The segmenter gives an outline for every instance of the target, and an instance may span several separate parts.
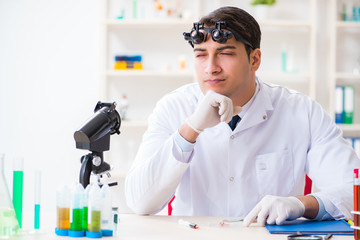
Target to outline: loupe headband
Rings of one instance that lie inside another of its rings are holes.
[[[193,27],[191,31],[187,33],[185,31],[183,34],[185,40],[188,41],[191,46],[194,47],[194,44],[199,44],[206,41],[207,39],[207,35],[210,34],[213,41],[215,41],[219,43],[224,43],[233,36],[234,36],[236,40],[243,43],[247,45],[253,49],[253,46],[247,41],[239,34],[235,31],[228,27],[225,21],[218,21],[213,28],[206,28],[203,23],[199,22],[195,22],[193,23]],[[228,30],[226,31],[223,30]]]

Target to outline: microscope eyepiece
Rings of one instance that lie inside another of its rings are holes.
[[[120,134],[121,119],[119,114],[116,110],[116,103],[103,103],[99,101],[96,106],[94,110],[95,114],[77,131],[73,134],[76,142],[76,148],[81,149],[86,149],[92,151],[100,152],[104,151],[109,150],[110,144],[110,135],[115,133]]]

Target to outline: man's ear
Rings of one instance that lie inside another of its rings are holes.
[[[259,48],[255,49],[250,53],[250,64],[251,70],[255,72],[256,71],[257,71],[260,66],[261,62],[261,52]]]

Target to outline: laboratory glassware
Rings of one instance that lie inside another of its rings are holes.
[[[34,229],[39,229],[40,225],[40,209],[41,183],[41,171],[36,169],[35,174],[34,199]]]
[[[70,214],[70,225],[69,236],[72,237],[80,237],[85,236],[85,232],[83,230],[83,217],[84,195],[84,190],[83,186],[79,183],[75,183],[73,187],[71,193]]]
[[[5,238],[9,238],[15,234],[19,230],[19,226],[18,222],[16,218],[15,211],[13,207],[13,203],[12,203],[9,190],[6,181],[4,173],[4,164],[5,158],[4,154],[0,154],[0,239]]]
[[[55,231],[56,234],[60,236],[66,236],[68,235],[68,231],[70,228],[70,191],[69,187],[63,185],[59,187],[58,188],[56,192],[56,198],[57,218],[57,223]]]
[[[88,212],[88,232],[87,230],[86,235],[87,237],[96,238],[100,238],[102,237],[101,226],[101,220],[102,200],[101,191],[99,186],[97,183],[93,183],[90,187],[89,197]]]
[[[83,214],[83,230],[86,231],[88,230],[88,208],[89,194],[90,186],[91,186],[90,184],[86,186],[84,193],[84,197]]]
[[[111,191],[109,185],[106,183],[104,183],[101,189],[102,200],[103,204],[102,203],[101,222],[102,235],[105,236],[113,236],[113,231],[112,204]]]
[[[17,220],[18,220],[19,226],[21,229],[22,227],[22,217],[23,197],[23,172],[24,168],[23,163],[23,158],[21,157],[15,157],[13,163],[13,203]]]

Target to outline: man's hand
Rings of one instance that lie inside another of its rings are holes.
[[[217,93],[211,90],[209,90],[206,94],[203,100],[199,104],[197,108],[193,114],[187,119],[187,123],[191,128],[197,132],[200,132],[207,128],[212,127],[218,124],[222,121],[225,122],[229,122],[233,116],[241,112],[241,107],[233,107],[232,100],[225,96]]]
[[[267,195],[257,204],[245,218],[243,223],[246,227],[250,225],[250,223],[254,221],[257,216],[257,221],[261,226],[265,226],[265,222],[268,224],[277,224],[277,225],[281,224],[286,220],[292,220],[297,218],[302,217],[305,211],[305,207],[303,203],[299,199],[295,197],[279,197],[275,196]]]

